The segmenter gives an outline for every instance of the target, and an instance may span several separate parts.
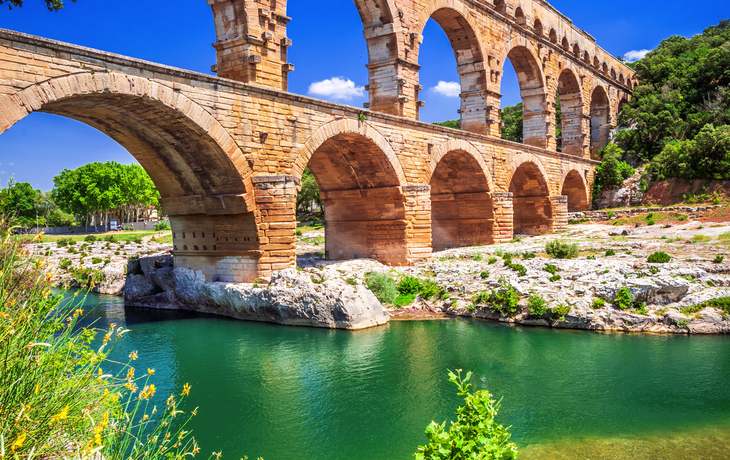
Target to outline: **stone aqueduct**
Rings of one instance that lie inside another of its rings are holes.
[[[293,267],[296,262],[296,195],[304,169],[308,166],[319,183],[326,210],[326,254],[330,260],[371,257],[391,265],[405,265],[430,259],[433,249],[508,241],[516,234],[539,234],[565,228],[568,212],[588,208],[595,165],[591,154],[606,143],[621,104],[628,99],[636,78],[631,70],[597,46],[592,37],[542,0],[381,0],[354,0],[362,20],[369,53],[369,101],[365,110],[286,93],[291,66],[288,62],[286,0],[208,0],[215,20],[218,78],[0,29],[0,134],[33,111],[52,113],[79,120],[102,131],[125,147],[149,173],[162,195],[163,212],[171,217],[176,265],[203,270],[208,280],[247,281],[269,278],[272,271]],[[461,131],[419,122],[418,54],[425,22],[431,17],[442,27],[452,44],[461,80]],[[500,86],[503,64],[508,57],[517,72],[524,108],[524,145],[500,139]],[[555,94],[562,105],[562,153],[555,150]]]

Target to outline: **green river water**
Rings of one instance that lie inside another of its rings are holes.
[[[426,439],[424,432],[428,422],[450,420],[461,401],[447,377],[447,369],[472,370],[477,389],[487,389],[503,401],[498,422],[512,426],[513,439],[522,451],[521,459],[730,459],[730,337],[612,334],[516,327],[495,323],[457,319],[419,322],[395,322],[380,328],[357,332],[288,327],[175,312],[125,309],[120,297],[87,298],[87,305],[100,328],[112,322],[132,329],[114,351],[121,357],[136,349],[139,353],[138,369],[154,368],[160,403],[187,382],[193,386],[188,408],[201,407],[191,425],[204,453],[222,450],[224,458],[262,457],[266,460],[369,460],[408,459]]]

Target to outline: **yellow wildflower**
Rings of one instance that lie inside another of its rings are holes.
[[[136,385],[136,384],[130,382],[130,383],[125,384],[125,389],[129,390],[133,393],[135,393],[136,392],[138,388]]]
[[[170,406],[174,405],[175,401],[174,402],[174,397],[172,394],[167,400],[167,405]]]
[[[189,395],[190,389],[191,388],[189,384],[185,382],[183,390],[181,394],[181,396],[185,395],[185,396]]]
[[[130,353],[129,358],[134,361],[135,360],[138,358],[138,354],[137,351],[134,351]]]
[[[149,415],[145,414],[142,419],[142,423],[143,422],[149,419]]]
[[[18,449],[22,447],[24,442],[25,442],[27,436],[24,432],[23,434],[19,435],[17,439],[12,443],[11,448],[12,452],[14,452]]]
[[[195,416],[197,415],[197,412],[198,408],[197,408],[192,411],[192,415]]]
[[[156,391],[156,388],[154,384],[150,384],[152,385],[145,386],[143,390],[140,394],[140,399],[148,399],[154,395]]]
[[[148,367],[147,373],[151,376],[155,374],[155,369],[149,369]]]
[[[134,377],[135,369],[132,367],[130,367],[127,374],[125,378],[125,380],[131,381]]]
[[[68,414],[69,406],[66,406],[65,408],[61,410],[62,411],[57,414],[55,414],[52,418],[51,423],[56,423],[62,420],[64,420],[68,418]]]
[[[192,455],[194,456],[201,451],[198,445],[196,444],[193,449],[192,451]]]

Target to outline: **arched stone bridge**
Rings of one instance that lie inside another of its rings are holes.
[[[216,22],[219,78],[0,29],[0,134],[34,111],[71,117],[99,129],[124,146],[146,169],[162,195],[163,212],[171,217],[176,265],[203,270],[208,280],[245,281],[269,278],[271,272],[296,265],[296,196],[303,170],[309,166],[320,186],[326,213],[326,255],[330,260],[371,257],[391,265],[405,265],[429,259],[433,249],[508,241],[516,234],[537,234],[565,229],[568,212],[588,209],[595,164],[590,152],[605,144],[621,103],[629,99],[635,74],[596,45],[592,38],[543,1],[411,0],[356,0],[369,50],[370,94],[369,111],[284,92],[292,65],[287,62],[285,1],[209,0]],[[440,24],[453,44],[462,86],[462,132],[418,121],[418,52],[425,23],[431,17]],[[518,74],[525,111],[525,145],[499,139],[501,68],[508,57]],[[555,151],[555,94],[560,96],[563,116],[562,152]]]

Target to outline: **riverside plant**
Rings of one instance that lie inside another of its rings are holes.
[[[151,382],[154,370],[148,370],[144,376],[135,378],[135,370],[131,363],[138,357],[134,351],[125,365],[109,361],[108,356],[115,341],[120,340],[127,331],[112,325],[102,332],[104,338],[96,339],[98,331],[79,326],[84,314],[78,306],[82,304],[80,296],[62,292],[53,295],[51,280],[53,276],[45,260],[33,258],[25,248],[30,240],[11,239],[7,227],[0,231],[0,351],[0,457],[18,459],[66,458],[71,459],[103,458],[107,460],[167,459],[180,460],[199,453],[196,441],[184,427],[195,412],[186,415],[180,410],[181,404],[191,390],[187,383],[179,395],[171,395],[159,410],[152,402],[157,387]],[[106,373],[102,367],[117,368],[116,374]]]

